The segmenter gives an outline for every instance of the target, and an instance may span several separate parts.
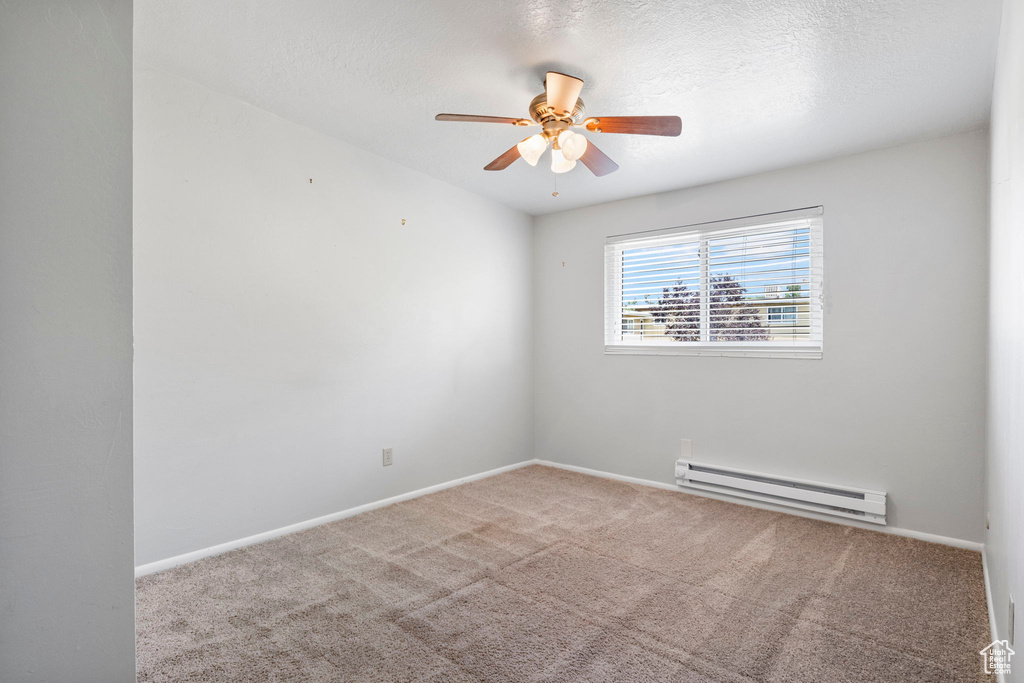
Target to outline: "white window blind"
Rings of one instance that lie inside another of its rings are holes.
[[[812,208],[733,220],[610,237],[606,239],[605,349],[609,353],[769,356],[819,358],[822,352],[823,242],[822,207]]]

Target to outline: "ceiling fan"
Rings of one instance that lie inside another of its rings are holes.
[[[531,119],[442,113],[435,116],[438,121],[473,122],[510,124],[516,126],[541,125],[542,132],[525,139],[496,158],[483,169],[491,171],[503,170],[521,157],[533,167],[549,144],[553,145],[551,170],[555,173],[564,173],[575,167],[578,159],[597,176],[602,176],[619,169],[618,165],[582,135],[570,129],[581,126],[590,132],[671,136],[678,136],[681,131],[681,119],[676,116],[651,116],[583,117],[584,103],[579,97],[584,83],[581,79],[557,72],[548,71],[544,83],[546,91],[533,99],[529,107]]]

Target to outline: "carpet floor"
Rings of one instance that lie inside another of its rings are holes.
[[[742,682],[934,682],[987,681],[978,652],[990,642],[980,554],[975,552],[541,466],[529,466],[142,578],[137,581],[138,681],[403,681],[423,683],[496,681],[737,683]]]

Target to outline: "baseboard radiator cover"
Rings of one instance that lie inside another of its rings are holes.
[[[886,493],[858,488],[828,484],[742,470],[680,459],[676,461],[676,481],[679,486],[785,506],[882,525],[886,525]]]

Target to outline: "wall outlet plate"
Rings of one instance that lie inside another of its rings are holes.
[[[383,466],[389,466],[393,464],[393,448],[384,448],[383,451]]]

